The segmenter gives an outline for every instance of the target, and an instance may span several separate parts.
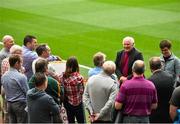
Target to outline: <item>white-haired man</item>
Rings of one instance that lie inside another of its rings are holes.
[[[111,77],[111,76],[115,71],[116,67],[114,62],[110,61],[106,61],[102,66],[103,70],[102,72],[89,78],[88,82],[85,89],[83,97],[83,101],[86,107],[89,112],[90,116],[90,121],[96,123],[102,123],[100,122],[106,123],[110,123],[111,121],[111,112],[115,97],[118,91],[118,86],[116,82]]]
[[[137,60],[143,60],[143,58],[142,53],[137,50],[134,46],[135,42],[133,37],[130,37],[128,36],[124,38],[122,44],[124,49],[118,52],[117,53],[116,59],[115,62],[116,66],[116,70],[115,72],[118,78],[121,83],[128,79],[131,79],[132,77],[132,67],[133,63]]]
[[[1,64],[1,72],[2,76],[6,71],[8,71],[10,67],[9,62],[9,57],[7,57],[4,59],[3,60]],[[21,56],[22,56],[22,47],[18,45],[14,45],[10,48],[9,52],[10,50],[10,55],[15,54]],[[21,68],[23,69],[19,70],[20,72],[25,69]]]

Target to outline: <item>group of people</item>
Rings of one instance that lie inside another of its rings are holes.
[[[58,74],[54,68],[49,62],[52,61],[62,60],[60,57],[52,55],[50,52],[50,47],[46,44],[37,45],[37,38],[34,36],[28,35],[24,37],[23,46],[15,45],[13,37],[9,35],[5,35],[2,40],[4,45],[0,53],[1,77],[1,94],[4,100],[4,107],[7,114],[5,117],[5,122],[16,123],[63,123],[60,113],[62,104],[63,104],[66,110],[69,123],[85,123],[85,107],[89,113],[89,120],[93,123],[113,123],[112,116],[112,110],[121,110],[123,114],[123,123],[145,123],[154,122],[158,123],[165,122],[167,123],[176,120],[177,115],[177,111],[180,107],[180,88],[178,87],[180,83],[180,60],[171,51],[171,42],[167,40],[160,41],[160,48],[162,52],[162,56],[158,57],[152,57],[149,62],[152,73],[152,76],[148,78],[144,76],[145,66],[142,53],[134,47],[135,43],[133,37],[125,37],[122,42],[124,49],[118,53],[115,62],[111,61],[106,61],[106,55],[101,52],[96,53],[93,57],[95,68],[90,69],[88,73],[88,79],[85,85],[83,76],[81,75],[77,58],[73,56],[68,58],[66,62],[66,69],[62,74]]]
[[[95,67],[91,69],[88,74],[89,78],[85,90],[83,97],[84,104],[89,112],[91,122],[95,122],[100,123],[100,122],[109,123],[113,122],[134,123],[171,123],[178,120],[178,116],[180,116],[180,109],[180,96],[179,91],[180,87],[178,87],[180,84],[180,62],[179,58],[174,55],[171,51],[171,41],[167,40],[162,40],[159,45],[162,54],[159,58],[155,56],[149,59],[149,64],[152,74],[150,77],[146,77],[144,73],[145,71],[145,64],[143,58],[143,54],[138,50],[134,46],[135,43],[134,38],[128,36],[124,38],[122,43],[124,49],[118,52],[115,61],[115,65],[114,62],[105,61],[105,54],[99,52],[94,55],[93,59]],[[117,112],[121,112],[123,114],[117,114]],[[120,118],[117,116],[123,116]],[[109,66],[107,69],[107,65]]]
[[[61,58],[50,54],[50,49],[47,44],[43,44],[37,45],[37,40],[35,36],[28,35],[24,37],[23,46],[15,45],[13,37],[9,35],[5,35],[2,39],[3,44],[3,48],[0,52],[1,75],[1,94],[3,98],[3,122],[8,123],[6,122],[14,123],[37,122],[62,122],[59,116],[60,104],[60,96],[62,92],[60,88],[60,84],[58,81],[58,75],[53,68],[50,68],[48,62],[51,61],[61,60]],[[34,63],[35,67],[31,65]],[[43,106],[41,102],[45,103]]]

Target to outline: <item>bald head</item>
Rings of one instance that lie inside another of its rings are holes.
[[[5,35],[2,39],[2,42],[5,43],[9,41],[14,41],[13,37],[9,35]]]
[[[145,66],[144,61],[140,60],[136,60],[133,64],[132,69],[132,71],[138,75],[142,75],[143,74],[145,70]]]
[[[161,63],[160,57],[152,57],[149,61],[150,68],[152,72],[156,70],[161,69],[162,66]]]
[[[115,72],[116,66],[114,62],[112,61],[105,61],[102,67],[104,72],[109,75],[111,75]]]
[[[2,41],[4,45],[5,48],[10,49],[14,44],[14,38],[13,37],[9,35],[5,35],[2,39]]]

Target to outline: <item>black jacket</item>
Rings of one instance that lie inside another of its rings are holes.
[[[133,63],[137,60],[143,60],[143,58],[142,53],[137,50],[138,49],[133,48],[128,54],[129,54],[129,58],[128,69],[128,79],[132,78],[132,67]],[[123,55],[124,50],[121,51],[120,50],[117,54],[115,62],[116,66],[116,71],[115,72],[118,78],[118,79],[122,76],[124,76],[122,74],[121,63],[122,65]]]
[[[61,122],[61,120],[59,114],[59,109],[60,109],[57,103],[55,103],[54,99],[50,96],[44,91],[36,89],[37,88],[33,88],[29,90],[27,94],[27,98],[28,112],[28,122],[31,123],[53,123]]]
[[[160,70],[153,73],[153,75],[148,79],[153,82],[155,86],[157,91],[158,101],[158,108],[155,110],[153,110],[150,116],[150,123],[172,123],[172,122],[169,115],[169,103],[172,93],[174,89],[173,84],[174,86],[174,81],[172,75],[171,75],[168,73],[164,71]]]

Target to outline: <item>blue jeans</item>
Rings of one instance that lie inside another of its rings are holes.
[[[149,116],[124,116],[123,119],[123,123],[149,123]]]
[[[82,102],[80,105],[76,106],[74,106],[68,103],[69,102],[64,102],[64,106],[66,109],[69,123],[75,123],[75,116],[78,123],[85,123],[85,115],[83,107],[83,106]]]

